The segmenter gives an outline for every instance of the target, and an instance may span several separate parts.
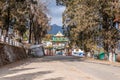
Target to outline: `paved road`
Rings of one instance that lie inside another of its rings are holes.
[[[32,58],[25,60],[21,61],[11,64],[5,66],[0,68],[0,80],[120,80],[120,67],[109,65],[102,64],[94,63],[90,61],[88,61],[84,59],[74,57],[56,56],[46,56],[48,57],[38,58]]]

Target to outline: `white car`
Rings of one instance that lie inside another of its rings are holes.
[[[84,51],[80,50],[82,49],[78,49],[76,50],[75,48],[72,52],[72,54],[73,56],[84,57]]]

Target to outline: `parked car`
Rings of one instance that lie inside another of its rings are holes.
[[[34,57],[39,57],[44,56],[44,52],[43,45],[41,44],[37,45],[33,45],[30,47],[30,51],[29,55],[33,56]]]
[[[80,49],[74,49],[72,52],[72,56],[85,57],[84,53],[85,52]]]

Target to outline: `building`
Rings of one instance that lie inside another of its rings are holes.
[[[68,45],[69,41],[67,37],[66,37],[59,31],[56,35],[52,35],[51,39],[48,41],[44,41],[46,45],[45,48],[45,53],[48,55],[57,55],[55,54],[61,55],[66,54],[68,50],[67,50],[69,46]]]

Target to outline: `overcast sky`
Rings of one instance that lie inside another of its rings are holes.
[[[50,17],[51,15],[52,21],[51,19],[51,24],[56,24],[60,26],[62,26],[62,13],[64,12],[65,8],[64,6],[56,6],[56,0],[46,0],[48,5],[47,4],[48,8]]]

